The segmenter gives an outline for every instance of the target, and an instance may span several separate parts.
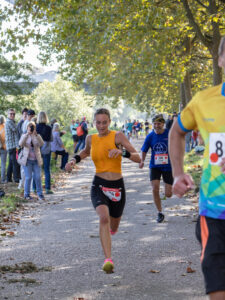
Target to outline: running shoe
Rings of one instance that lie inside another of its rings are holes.
[[[34,199],[30,196],[25,196],[24,199],[28,201],[30,201]]]
[[[104,264],[102,268],[102,270],[108,274],[110,274],[114,272],[113,270],[114,268],[114,264],[111,258],[106,259],[104,260]]]
[[[110,233],[111,235],[115,235],[117,233],[117,229],[116,231],[112,231],[112,229],[110,229]]]
[[[159,223],[163,222],[164,218],[164,213],[163,215],[160,211],[158,214],[157,221]]]

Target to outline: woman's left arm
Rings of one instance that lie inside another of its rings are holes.
[[[116,145],[123,145],[121,146],[125,149],[125,153],[122,156],[126,157],[135,162],[140,163],[141,161],[140,155],[139,155],[135,149],[131,144],[124,134],[121,132],[117,132],[115,137],[115,141]]]

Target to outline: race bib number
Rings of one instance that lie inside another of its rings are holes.
[[[155,165],[160,165],[164,164],[162,165],[168,164],[168,154],[155,154]]]
[[[121,194],[122,194],[120,189],[118,188],[111,188],[100,186],[100,187],[102,191],[111,201],[116,202],[120,201],[121,199]]]
[[[221,161],[222,158],[225,157],[225,133],[210,133],[209,140],[209,163],[212,165],[219,165]]]

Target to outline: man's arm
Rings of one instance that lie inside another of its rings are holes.
[[[141,163],[140,161],[139,168],[143,169],[142,168],[144,167],[144,163],[147,153],[146,152],[142,152],[141,159]]]
[[[183,164],[184,160],[185,146],[185,134],[187,133],[180,129],[180,128],[176,119],[170,131],[169,138],[169,153],[172,166],[173,174],[174,177],[173,192],[175,194],[179,197],[181,197],[189,190],[194,187],[194,183],[190,175],[184,173]]]

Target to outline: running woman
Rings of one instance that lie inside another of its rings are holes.
[[[145,158],[150,147],[151,149],[151,158],[149,167],[150,169],[150,179],[153,191],[153,196],[154,202],[158,211],[157,222],[159,223],[163,222],[164,218],[164,214],[162,212],[162,208],[160,196],[159,192],[161,175],[165,184],[165,196],[169,198],[172,196],[172,189],[173,179],[171,166],[168,151],[168,130],[164,128],[165,122],[162,114],[158,114],[153,119],[153,128],[152,133],[148,134],[141,149],[142,151],[142,159],[139,167],[143,169]]]
[[[126,199],[125,189],[121,169],[122,156],[126,157],[135,162],[140,163],[141,160],[139,155],[122,132],[113,131],[109,129],[111,121],[109,111],[104,108],[100,108],[95,112],[94,119],[98,133],[87,136],[85,148],[66,165],[66,170],[71,171],[74,165],[90,155],[96,167],[96,173],[92,183],[91,194],[92,203],[99,217],[99,224],[100,238],[105,258],[102,269],[107,273],[113,273],[114,265],[111,255],[111,235],[114,235],[118,230]]]

